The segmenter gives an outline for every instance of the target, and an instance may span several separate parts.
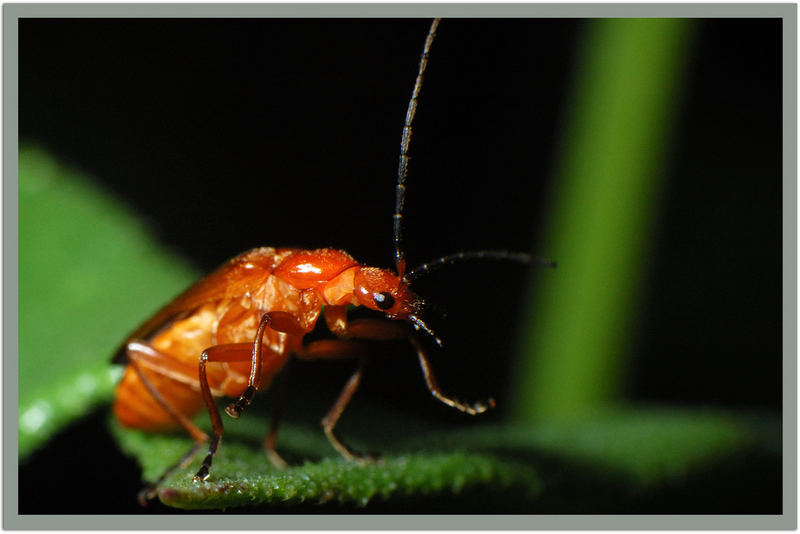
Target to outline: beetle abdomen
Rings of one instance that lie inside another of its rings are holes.
[[[168,413],[155,399],[141,380],[132,366],[128,366],[122,379],[117,388],[113,408],[114,413],[123,426],[154,432],[169,430],[179,427],[177,420]],[[204,403],[199,390],[168,376],[150,371],[144,370],[147,380],[176,411],[190,418],[197,414],[203,407]]]

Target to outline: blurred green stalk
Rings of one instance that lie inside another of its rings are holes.
[[[512,390],[516,418],[525,420],[536,417],[565,418],[616,402],[620,397],[625,371],[624,360],[634,320],[637,298],[647,255],[651,228],[657,213],[660,176],[674,113],[691,24],[686,19],[602,19],[589,23],[578,62],[575,90],[567,100],[570,107],[551,203],[550,224],[542,251],[558,261],[558,269],[541,274],[530,290],[531,307],[520,337],[522,343]]]

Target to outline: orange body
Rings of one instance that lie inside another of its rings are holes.
[[[190,418],[204,408],[198,376],[198,364],[201,354],[210,347],[239,343],[253,344],[261,317],[266,313],[284,312],[289,320],[283,325],[277,319],[273,327],[264,329],[260,374],[260,389],[266,388],[290,355],[302,348],[304,334],[313,330],[323,305],[336,306],[370,304],[373,290],[392,288],[398,299],[396,316],[403,318],[402,299],[413,300],[413,296],[404,291],[399,278],[386,270],[363,267],[347,253],[333,249],[304,250],[263,247],[246,252],[234,258],[179,296],[131,335],[120,352],[137,353],[140,370],[150,383],[176,411]],[[155,399],[130,363],[116,391],[114,413],[123,425],[150,431],[168,430],[179,424]],[[208,384],[214,396],[237,397],[247,387],[251,364],[250,360],[217,362],[207,368]]]

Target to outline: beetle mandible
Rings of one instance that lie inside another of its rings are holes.
[[[502,251],[471,251],[444,256],[413,269],[406,269],[402,223],[412,126],[430,51],[440,20],[433,19],[425,41],[402,132],[393,220],[394,270],[362,265],[346,252],[331,248],[311,250],[263,247],[244,252],[189,288],[132,333],[117,352],[115,361],[127,364],[116,392],[113,411],[123,426],[155,432],[182,427],[195,441],[194,446],[154,484],[141,492],[140,500],[153,497],[158,486],[173,469],[187,465],[207,441],[208,451],[193,480],[200,481],[207,479],[223,433],[223,421],[215,402],[216,397],[236,398],[224,411],[233,418],[238,418],[257,392],[266,389],[291,356],[302,359],[357,359],[359,364],[321,424],[332,446],[348,460],[367,458],[349,447],[335,434],[336,423],[361,382],[366,352],[358,340],[407,339],[416,352],[429,393],[442,402],[467,414],[479,414],[494,406],[494,401],[464,403],[443,393],[436,382],[427,355],[416,333],[421,331],[441,346],[441,342],[422,318],[423,301],[409,288],[413,279],[445,264],[472,259],[506,260],[554,267],[554,262],[534,258],[525,253]],[[265,445],[270,461],[279,468],[287,467],[275,449],[279,415],[276,411]],[[304,336],[313,330],[321,314],[334,338],[304,342]],[[347,306],[361,306],[384,314],[384,318],[347,319]],[[211,438],[190,420],[205,407],[210,415],[213,431]]]

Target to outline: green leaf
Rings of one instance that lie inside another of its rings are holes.
[[[126,333],[194,279],[196,275],[183,261],[162,251],[128,208],[100,189],[86,176],[60,163],[41,148],[22,145],[19,155],[19,457],[23,460],[60,429],[111,397],[119,371],[110,365],[112,353]]]
[[[610,511],[635,506],[672,487],[690,487],[703,481],[709,470],[734,469],[739,477],[749,468],[741,459],[764,456],[777,465],[778,422],[760,422],[718,413],[656,409],[598,412],[589,418],[538,424],[471,425],[461,430],[444,432],[403,419],[398,414],[360,407],[348,412],[348,431],[342,435],[382,451],[380,462],[362,464],[346,461],[333,451],[319,428],[291,422],[282,427],[278,447],[293,466],[282,472],[272,466],[260,446],[267,429],[265,418],[253,413],[228,424],[222,446],[206,482],[191,481],[205,452],[201,450],[190,466],[171,474],[157,493],[164,504],[185,509],[231,508],[245,506],[285,506],[332,501],[360,508],[391,500],[421,502],[451,499],[455,511],[494,512],[552,511],[561,509]],[[137,458],[148,481],[152,481],[192,446],[191,440],[177,435],[151,435],[114,426],[114,431],[124,450]]]

